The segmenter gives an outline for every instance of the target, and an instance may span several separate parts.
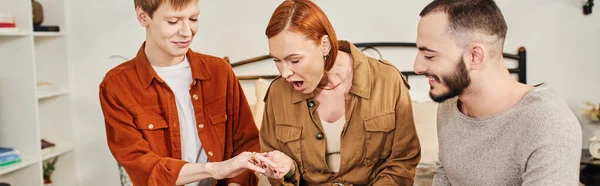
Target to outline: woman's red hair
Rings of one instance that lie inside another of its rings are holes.
[[[313,41],[318,45],[321,43],[321,38],[326,34],[329,38],[331,48],[329,53],[325,62],[325,70],[328,71],[333,67],[337,54],[339,48],[335,32],[330,22],[325,14],[316,4],[309,0],[286,0],[275,9],[270,20],[265,33],[268,38],[274,37],[285,30],[300,33],[309,39]]]

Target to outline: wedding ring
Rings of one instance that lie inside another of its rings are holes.
[[[256,153],[254,151],[251,156],[251,160],[255,160]]]

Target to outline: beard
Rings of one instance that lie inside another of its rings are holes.
[[[462,58],[459,63],[456,65],[455,70],[452,74],[446,76],[442,76],[442,80],[448,86],[448,91],[443,93],[439,95],[435,95],[430,91],[429,95],[433,101],[440,103],[457,96],[463,93],[464,89],[465,89],[470,85],[471,81],[467,71],[466,66]],[[438,79],[440,78],[435,78]]]

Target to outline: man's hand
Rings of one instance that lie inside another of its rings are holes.
[[[244,152],[228,160],[221,162],[208,163],[209,169],[211,174],[213,178],[218,180],[228,178],[232,178],[244,172],[249,169],[260,173],[265,173],[266,171],[265,169],[258,166],[259,165],[273,166],[274,167],[276,166],[273,162],[265,157],[261,154],[257,153]]]
[[[271,178],[280,179],[282,178],[291,171],[295,171],[294,168],[294,160],[285,154],[279,151],[275,150],[275,151],[261,154],[275,164],[275,166],[267,164],[263,164],[263,168],[266,166],[267,169],[265,175],[266,176]]]

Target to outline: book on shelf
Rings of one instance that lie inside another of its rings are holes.
[[[6,147],[0,147],[0,155],[2,155],[2,154],[10,152],[15,151],[14,148]]]
[[[4,162],[0,162],[0,168],[3,167],[9,166],[15,164],[16,164],[22,161],[22,159],[20,158],[17,159]]]
[[[14,17],[12,15],[4,14],[0,14],[0,33],[16,32],[20,30],[19,29],[16,24]]]
[[[8,154],[0,156],[0,162],[5,162],[15,160],[15,159],[19,159],[21,157],[16,153],[10,153],[12,154]]]
[[[35,25],[33,26],[34,30],[34,31],[39,32],[60,32],[60,27],[58,26],[51,26],[39,25]]]
[[[7,147],[0,147],[0,167],[3,167],[15,164],[21,162],[22,160],[20,156],[18,151],[13,148]]]

